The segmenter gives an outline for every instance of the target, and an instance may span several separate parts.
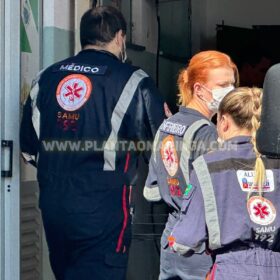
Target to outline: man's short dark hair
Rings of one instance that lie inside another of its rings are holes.
[[[97,45],[101,46],[112,41],[118,31],[122,30],[124,36],[126,33],[126,22],[121,12],[117,9],[113,7],[109,6],[103,6],[88,10],[82,17],[80,25],[80,42],[83,49],[86,45]]]

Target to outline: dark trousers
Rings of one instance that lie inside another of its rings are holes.
[[[106,280],[110,279],[119,280],[125,280],[128,257],[128,251],[130,243],[130,219],[128,209],[128,189],[125,187],[119,187],[103,189],[100,188],[96,189],[69,180],[61,184],[54,182],[40,182],[40,205],[50,256],[50,260],[51,266],[57,280]]]

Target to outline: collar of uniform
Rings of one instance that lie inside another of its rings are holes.
[[[197,110],[182,106],[179,107],[179,112],[183,113],[184,114],[190,114],[195,115],[201,118],[203,118],[207,120],[208,120],[205,116],[198,111]]]
[[[241,144],[250,143],[251,141],[251,137],[249,136],[237,136],[233,137],[225,141],[224,143],[237,144]]]
[[[98,50],[90,48],[88,49],[86,49],[79,52],[79,54],[88,53],[97,53],[106,55],[111,57],[117,60],[119,60],[114,54],[105,50]]]

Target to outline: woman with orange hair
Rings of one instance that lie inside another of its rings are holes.
[[[189,258],[175,254],[168,246],[168,237],[179,217],[179,212],[181,207],[183,195],[189,193],[189,175],[192,168],[192,162],[198,157],[216,146],[217,137],[215,125],[210,120],[217,111],[219,104],[225,95],[233,89],[238,83],[238,72],[237,68],[228,55],[217,51],[203,51],[193,56],[186,68],[181,71],[178,80],[180,109],[178,113],[165,120],[158,131],[154,141],[153,153],[150,161],[149,172],[144,191],[145,198],[150,201],[158,201],[162,199],[172,208],[166,226],[161,238],[160,280],[169,279],[195,280],[204,279],[207,272],[210,268],[212,264],[211,258],[204,253],[204,249]]]

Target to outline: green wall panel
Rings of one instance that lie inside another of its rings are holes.
[[[43,30],[43,66],[46,67],[55,62],[59,61],[68,57],[74,54],[74,32],[54,27],[45,27]]]

